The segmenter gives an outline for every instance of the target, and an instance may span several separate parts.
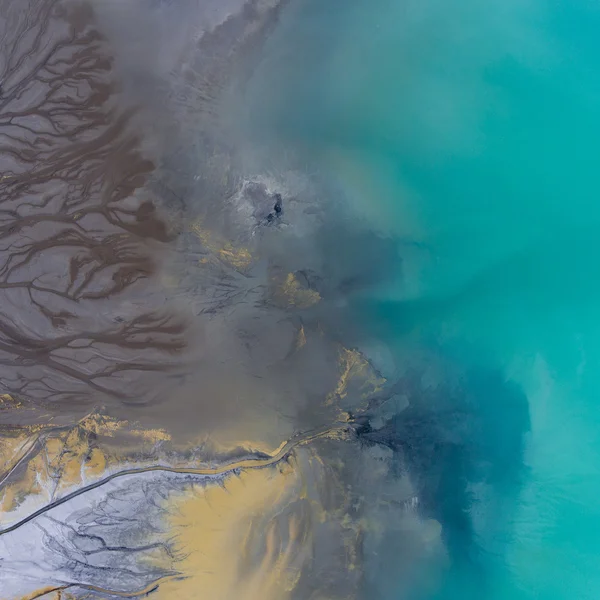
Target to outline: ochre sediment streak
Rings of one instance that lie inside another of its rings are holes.
[[[199,238],[203,245],[206,252],[214,258],[224,262],[239,271],[243,271],[249,268],[253,262],[253,258],[250,252],[247,248],[235,246],[230,242],[221,237],[215,232],[204,227],[200,219],[190,226],[190,230]],[[200,261],[205,263],[209,259],[205,257]]]
[[[129,439],[136,442],[134,446],[138,454],[146,447],[161,441],[167,441],[171,438],[165,431],[156,429],[145,430],[124,420],[118,420],[93,412],[71,427],[65,426],[32,426],[15,429],[7,428],[0,438],[0,512],[8,513],[17,507],[21,500],[32,494],[46,493],[51,498],[92,478],[101,477],[109,468],[131,457],[125,453],[118,455],[108,452],[103,442],[118,435],[125,440]]]
[[[356,389],[362,400],[381,391],[386,381],[374,368],[372,364],[366,359],[364,355],[357,350],[340,347],[339,352],[339,363],[341,371],[339,379],[334,391],[329,394],[326,400],[326,404],[333,404],[337,401],[343,400],[347,395],[351,387]]]
[[[233,598],[248,600],[285,600],[289,598],[300,577],[303,566],[310,560],[312,543],[310,523],[312,509],[309,501],[302,498],[302,476],[293,458],[287,463],[282,463],[270,469],[247,471],[224,482],[223,486],[197,487],[183,497],[172,502],[173,509],[170,524],[180,550],[186,557],[177,565],[186,577],[179,580],[174,579],[160,586],[156,593],[159,600],[169,600],[176,597],[193,598],[195,591],[201,589],[205,595],[213,600],[229,600]]]
[[[295,273],[281,273],[276,271],[272,276],[271,287],[272,285],[271,295],[272,301],[278,306],[289,309],[307,309],[321,301],[321,297],[318,292],[302,284]]]
[[[289,305],[299,308],[307,308],[319,302],[321,298],[318,292],[313,290],[303,288],[300,284],[295,274],[291,273],[288,273],[282,287],[282,293],[286,298]]]
[[[173,467],[158,465],[125,469],[112,474],[100,480],[75,490],[42,507],[25,518],[10,526],[0,530],[0,536],[15,530],[45,513],[68,502],[74,498],[91,490],[99,488],[109,482],[124,476],[155,472],[160,472],[197,475],[204,476],[218,476],[250,469],[261,469],[275,465],[287,457],[295,447],[309,443],[320,437],[327,437],[348,429],[347,426],[330,427],[300,435],[282,444],[274,454],[266,458],[248,458],[228,463],[212,468],[199,468]]]
[[[0,476],[0,489],[18,466],[28,460],[33,454],[41,439],[39,435],[35,435],[26,430],[20,432],[16,437],[8,437],[4,435],[0,437],[0,463],[3,472]]]

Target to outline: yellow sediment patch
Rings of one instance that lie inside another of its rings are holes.
[[[10,436],[0,436],[0,471],[4,472],[12,466],[16,460],[30,449],[36,438],[27,430],[21,430],[16,435]]]
[[[17,462],[22,468],[0,486],[0,516],[7,523],[18,517],[16,513],[11,514],[29,495],[37,495],[45,501],[83,483],[84,479],[101,477],[106,470],[134,457],[139,462],[144,462],[144,450],[138,446],[129,449],[128,453],[122,454],[108,451],[98,445],[102,440],[100,436],[89,434],[105,430],[109,438],[114,432],[114,422],[103,416],[91,415],[72,428],[50,430],[30,439],[17,436],[0,441],[5,443],[5,474],[10,472]],[[245,447],[250,451],[262,450],[270,457],[258,461],[263,467],[276,464],[295,446],[310,443],[314,438],[336,436],[336,427],[308,433],[301,437],[283,441],[276,448],[266,445],[257,448],[254,442],[238,442],[229,449]],[[257,460],[245,457],[234,464],[221,464],[215,467],[196,468],[179,466],[172,466],[173,472],[193,472],[199,474],[221,474],[236,468],[257,468]],[[157,441],[170,439],[168,434],[161,430],[150,430],[146,433],[141,429],[126,432],[144,440],[148,439],[153,445]],[[140,467],[140,472],[156,470],[163,467],[149,465]],[[120,421],[118,427],[124,427],[126,422]],[[13,455],[12,463],[8,459],[9,453]]]
[[[244,472],[239,476],[227,479],[222,486],[196,487],[189,493],[173,502],[170,524],[177,537],[178,550],[186,557],[176,566],[187,578],[180,580],[172,580],[160,586],[156,594],[157,600],[170,600],[174,598],[194,598],[201,589],[202,596],[214,600],[286,600],[297,583],[304,563],[309,557],[309,542],[301,501],[298,505],[302,482],[293,461],[272,467]]]
[[[0,438],[0,515],[7,519],[10,512],[14,510],[30,495],[43,495],[46,499],[83,483],[84,478],[101,477],[108,467],[129,458],[129,453],[140,450],[140,442],[134,445],[128,453],[109,452],[98,445],[104,440],[114,438],[118,433],[126,438],[140,440],[143,447],[172,439],[169,434],[161,429],[132,428],[128,421],[114,419],[108,416],[94,413],[84,418],[69,429],[47,426],[29,426],[5,432]],[[12,471],[17,464],[21,468],[17,471]]]
[[[339,353],[340,376],[335,389],[327,397],[326,404],[331,405],[347,396],[350,388],[354,388],[360,393],[360,397],[365,399],[372,395],[381,391],[386,381],[386,379],[379,375],[368,360],[357,350],[353,350],[341,347]]]
[[[253,262],[253,258],[249,250],[243,247],[236,247],[230,242],[224,239],[216,233],[204,228],[201,219],[190,225],[190,230],[198,237],[207,251],[214,257],[238,270],[242,271],[248,268]],[[204,258],[199,261],[203,264],[211,262]]]
[[[321,300],[321,296],[317,291],[306,288],[301,285],[296,276],[292,273],[288,273],[280,289],[280,295],[285,304],[289,306],[304,309],[314,305]]]
[[[137,429],[128,431],[130,434],[143,439],[147,441],[155,443],[162,441],[169,441],[172,439],[170,434],[163,429]]]
[[[24,460],[25,468],[16,483],[5,484],[0,487],[0,514],[13,510],[27,494],[42,492],[36,476],[35,469],[24,459],[34,447],[38,436],[26,429],[11,437],[0,437],[0,461],[3,479],[10,473],[14,465]]]
[[[227,262],[237,269],[245,269],[250,266],[252,259],[250,252],[244,248],[235,248],[228,242],[219,252],[219,256],[226,262]]]
[[[181,495],[171,497],[167,502],[169,534],[174,536],[178,559],[164,564],[165,558],[146,559],[170,570],[174,568],[183,575],[162,580],[155,592],[157,600],[170,600],[174,598],[195,598],[199,589],[203,596],[215,600],[288,600],[300,581],[303,571],[313,561],[314,526],[329,519],[318,495],[308,493],[309,482],[322,479],[323,461],[312,452],[291,455],[285,460],[281,460],[292,448],[309,443],[319,437],[335,436],[337,431],[324,429],[284,443],[272,453],[270,458],[260,461],[248,459],[226,466],[203,469],[181,469],[181,472],[224,473],[235,467],[242,469],[241,475],[231,475],[222,482],[206,486],[196,485]],[[76,448],[82,436],[70,431],[62,447],[58,438],[45,445],[46,469],[61,467],[68,448]],[[356,568],[358,532],[349,518],[341,530],[346,548],[346,567],[351,570]],[[95,447],[89,454],[86,468],[102,471],[106,465],[106,456]],[[66,600],[66,596],[51,595],[58,588],[47,588],[28,598],[43,596],[53,600]],[[137,594],[117,593],[123,597],[132,597]],[[102,589],[90,587],[93,591],[108,592]],[[148,472],[160,467],[148,467]],[[306,467],[313,472],[310,478]]]
[[[287,438],[282,434],[283,440],[278,446],[271,444],[264,440],[257,439],[253,440],[247,439],[248,440],[241,439],[242,433],[242,427],[236,429],[220,430],[218,435],[202,438],[196,445],[201,446],[205,446],[217,454],[224,455],[242,450],[246,450],[249,454],[259,452],[272,456],[276,455],[287,444]]]
[[[3,410],[19,408],[22,406],[22,403],[14,398],[13,396],[7,393],[3,393],[5,394],[0,394],[0,410]]]
[[[80,421],[78,425],[83,429],[97,435],[102,435],[112,437],[120,430],[127,426],[127,421],[120,421],[104,415],[93,413]]]
[[[298,332],[295,345],[295,349],[298,350],[302,348],[306,345],[307,341],[306,334],[304,328],[304,326],[301,326]]]

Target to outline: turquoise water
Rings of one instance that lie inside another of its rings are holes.
[[[304,152],[311,167],[343,186],[356,217],[398,243],[398,256],[389,258],[398,275],[350,300],[369,325],[374,338],[384,340],[394,351],[397,369],[411,348],[425,347],[469,368],[490,369],[498,374],[474,386],[487,427],[487,460],[500,460],[507,437],[499,433],[524,416],[497,390],[507,383],[524,392],[531,428],[525,434],[518,475],[499,479],[480,498],[473,492],[468,509],[477,561],[461,560],[459,549],[436,591],[425,596],[438,598],[597,599],[600,595],[600,323],[600,153],[600,6],[588,1],[493,0],[489,2],[425,0],[305,0],[289,8],[273,38],[256,82],[273,90],[256,117],[256,125],[269,136]],[[449,536],[461,527],[450,518],[442,523]],[[393,585],[386,584],[382,598],[397,598]]]

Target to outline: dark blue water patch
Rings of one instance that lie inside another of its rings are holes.
[[[389,418],[382,427],[374,428],[367,419],[358,431],[359,438],[366,444],[378,444],[392,449],[397,457],[398,477],[405,469],[409,472],[418,492],[420,510],[423,517],[435,519],[441,523],[443,540],[450,558],[451,565],[437,598],[452,598],[459,588],[462,598],[484,598],[491,596],[488,554],[492,550],[495,556],[505,548],[509,535],[506,516],[515,505],[526,474],[523,459],[525,438],[530,429],[528,399],[520,387],[506,380],[500,370],[479,368],[469,370],[453,385],[422,386],[417,372],[396,383],[396,390],[409,395],[409,405],[405,410]],[[485,497],[494,499],[486,505],[487,500],[474,495],[473,490],[482,487],[489,490]],[[487,514],[484,524],[474,522],[474,511]],[[499,520],[503,520],[502,540],[493,534]],[[493,533],[485,530],[488,523]]]

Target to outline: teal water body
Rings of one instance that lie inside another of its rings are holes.
[[[256,81],[273,92],[255,116],[257,128],[304,153],[308,164],[343,188],[354,213],[382,236],[397,240],[398,255],[389,258],[396,275],[348,300],[376,338],[391,347],[397,369],[419,347],[471,369],[487,370],[495,375],[478,378],[471,388],[486,425],[477,446],[502,472],[520,468],[488,487],[471,485],[463,507],[441,519],[450,551],[450,564],[435,591],[414,592],[415,597],[449,600],[468,598],[564,600],[600,598],[600,193],[600,6],[588,0],[546,2],[541,0],[450,1],[432,0],[304,0],[289,8],[273,37]],[[528,413],[497,391],[508,385],[524,394]],[[460,556],[465,514],[469,523],[469,559]],[[523,443],[505,447],[511,426],[523,433]],[[388,578],[379,591],[383,599],[400,597]]]

